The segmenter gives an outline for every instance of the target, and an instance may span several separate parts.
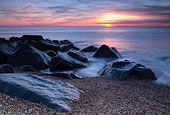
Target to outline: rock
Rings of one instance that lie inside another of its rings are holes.
[[[54,40],[52,41],[59,45],[60,44],[58,40]]]
[[[116,53],[118,52],[116,52],[106,45],[102,45],[96,52],[93,57],[104,58],[119,58],[119,54]]]
[[[132,77],[132,73],[135,66],[135,64],[127,60],[123,61],[111,62],[107,64],[106,64],[102,70],[99,71],[100,75],[108,77],[115,78],[120,80],[124,80],[129,78]]]
[[[13,67],[11,65],[7,64],[2,64],[4,65],[0,65],[0,73],[13,73],[14,71],[13,72]]]
[[[10,37],[9,40],[11,42],[15,42],[21,40],[19,37]]]
[[[20,38],[22,41],[31,40],[37,41],[44,40],[42,36],[40,35],[24,35]]]
[[[61,40],[60,39],[59,44],[72,44],[72,42],[68,40]]]
[[[86,56],[80,52],[79,52],[70,51],[66,53],[73,58],[74,58],[82,62],[88,62],[88,60]]]
[[[79,48],[75,47],[74,44],[71,43],[71,44],[60,45],[62,46],[60,47],[59,51],[64,52],[66,52],[72,49],[77,50],[79,50]]]
[[[87,66],[83,63],[70,57],[70,56],[64,53],[59,53],[59,54],[51,59],[50,68],[51,71],[54,71],[67,70],[78,68],[86,67]]]
[[[50,40],[41,40],[37,42],[37,44],[36,48],[42,51],[46,50],[50,50],[55,51],[55,52],[59,50],[60,46],[54,42]]]
[[[121,55],[115,47],[111,47],[111,49],[115,52],[116,52],[119,57],[123,57]]]
[[[134,69],[134,75],[138,77],[139,79],[150,80],[156,80],[157,79],[155,75],[152,71],[151,69],[147,68],[144,66],[140,64],[137,64]]]
[[[0,38],[0,43],[9,43],[7,42],[9,41],[4,38]]]
[[[65,83],[61,81],[57,80],[53,80],[49,79],[34,75],[24,74],[0,74],[0,82],[1,86],[0,88],[0,92],[3,93],[10,95],[10,96],[20,98],[25,100],[29,100],[29,101],[43,104],[50,108],[63,111],[64,112],[70,112],[71,110],[69,106],[67,105],[71,102],[79,99],[82,92],[72,85],[68,83]]]
[[[44,74],[42,75],[50,75],[56,77],[68,79],[75,79],[73,78],[78,79],[82,79],[83,77],[82,76],[77,74],[78,73],[67,71],[65,72],[56,72]]]
[[[24,65],[20,67],[19,70],[21,72],[37,72],[37,70],[36,69],[29,65]]]
[[[81,52],[93,52],[97,51],[98,48],[92,45],[90,46],[89,46],[81,50]]]
[[[44,51],[44,52],[51,57],[53,57],[57,55],[57,53],[51,50],[48,50]]]
[[[37,70],[40,70],[45,69],[49,67],[49,62],[50,64],[51,57],[35,48],[27,44],[19,44],[16,48],[13,54],[10,55],[8,59],[8,63],[14,66],[19,67],[25,65],[29,65],[33,67]]]
[[[140,64],[136,64],[135,62],[131,62],[127,60],[122,61],[112,62],[111,62],[105,65],[103,69],[99,71],[100,75],[108,77],[115,78],[121,80],[131,79],[132,77],[136,77],[140,79],[147,80],[155,80],[157,79],[153,72],[152,73],[151,69],[147,68],[144,66]]]
[[[13,52],[13,47],[9,42],[9,41],[3,38],[0,38],[0,64],[7,64],[7,59],[9,55]]]

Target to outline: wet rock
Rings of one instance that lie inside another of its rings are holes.
[[[8,63],[14,66],[19,67],[25,65],[29,65],[33,67],[37,70],[40,70],[45,69],[49,67],[49,63],[51,59],[51,57],[35,48],[27,44],[19,44],[16,48],[14,52],[14,53],[11,54],[8,59]]]
[[[120,80],[124,80],[129,78],[132,77],[132,74],[135,64],[127,60],[123,61],[111,62],[107,64],[106,64],[102,70],[99,71],[100,75],[112,78],[115,78]]]
[[[59,44],[72,44],[72,42],[68,40],[63,40],[59,41]]]
[[[7,59],[9,55],[13,52],[14,48],[9,42],[9,41],[3,38],[0,38],[0,64],[7,64]]]
[[[93,52],[97,51],[98,48],[93,45],[89,46],[81,50],[81,52]]]
[[[115,52],[116,52],[119,57],[123,57],[121,55],[115,47],[111,47],[111,49]]]
[[[82,62],[88,62],[88,60],[86,56],[80,52],[76,51],[77,52],[73,51],[70,51],[66,53],[73,58],[74,58]]]
[[[58,40],[54,40],[52,41],[59,45],[60,44]]]
[[[64,112],[70,112],[71,110],[69,106],[67,105],[71,102],[79,99],[80,97],[80,93],[82,93],[82,92],[72,85],[68,83],[65,83],[61,81],[57,80],[53,80],[41,77],[35,75],[23,74],[0,74],[0,82],[1,86],[0,88],[0,92],[3,93],[7,94],[13,97],[16,97],[38,103],[44,104],[48,107],[53,109],[60,110]]]
[[[80,79],[84,78],[80,75],[74,72],[67,71],[65,72],[56,72],[44,74],[45,75],[50,75],[56,77],[68,79]]]
[[[54,42],[50,40],[41,40],[37,42],[37,44],[36,48],[42,51],[46,50],[50,50],[55,51],[55,52],[59,50],[60,46]]]
[[[22,40],[18,37],[10,37],[9,40],[11,42],[16,42],[20,40]]]
[[[22,41],[31,40],[38,41],[43,40],[43,37],[40,35],[24,35],[19,39],[22,39]]]
[[[0,65],[0,73],[13,73],[14,71],[13,72],[13,67],[11,65],[7,64],[2,64],[4,65]]]
[[[144,66],[140,64],[136,64],[135,62],[131,62],[127,60],[122,61],[112,62],[111,62],[105,65],[103,69],[99,71],[100,75],[108,77],[115,78],[121,80],[132,79],[130,78],[134,77],[145,80],[155,80],[157,79],[153,72],[152,73],[151,69],[147,68]]]
[[[156,80],[157,79],[155,75],[152,71],[151,69],[147,68],[144,66],[140,64],[137,64],[134,69],[134,75],[138,77],[139,79],[152,80]]]
[[[102,45],[96,52],[93,57],[104,58],[119,58],[119,54],[106,45]]]
[[[19,70],[21,72],[37,72],[37,70],[36,69],[29,65],[24,65],[20,67]]]
[[[51,50],[48,50],[44,51],[44,52],[51,57],[53,57],[57,55],[57,53]]]
[[[70,56],[65,53],[59,53],[59,54],[51,59],[50,68],[51,71],[54,71],[67,70],[78,68],[86,67],[87,66],[83,63],[70,57]]]
[[[79,50],[79,48],[75,46],[73,45],[75,44],[70,43],[72,44],[68,44],[62,45],[61,46],[59,50],[61,52],[66,52],[72,49],[77,50]]]

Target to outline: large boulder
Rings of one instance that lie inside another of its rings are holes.
[[[4,38],[0,38],[0,64],[6,64],[7,63],[7,59],[9,55],[13,52],[14,48],[9,42],[9,41]]]
[[[0,73],[13,73],[14,71],[13,72],[13,67],[11,65],[7,64],[2,64],[4,65],[0,65]]]
[[[10,37],[9,40],[11,42],[16,42],[22,40],[18,37]]]
[[[132,74],[135,64],[130,62],[131,61],[126,60],[124,61],[111,62],[105,65],[102,70],[99,71],[100,75],[112,78],[115,78],[120,80],[124,80],[131,77],[132,75]]]
[[[37,70],[40,70],[45,69],[49,67],[49,63],[51,59],[51,57],[35,48],[27,44],[19,44],[16,48],[13,54],[10,55],[8,59],[8,63],[14,66],[19,67],[25,65],[29,65],[33,67]]]
[[[93,52],[97,51],[98,48],[93,45],[89,46],[81,50],[81,52]]]
[[[77,50],[79,50],[79,48],[73,45],[75,44],[71,43],[70,44],[66,44],[62,45],[61,46],[59,50],[61,52],[66,52],[72,49]]]
[[[123,60],[125,61],[120,61],[114,62],[114,61],[107,64],[99,71],[100,75],[112,78],[115,78],[121,80],[131,79],[132,77],[136,77],[140,79],[149,80],[153,80],[157,79],[153,72],[151,70],[140,64],[136,64],[135,62],[131,62],[127,60]]]
[[[20,39],[23,41],[30,40],[37,41],[44,40],[42,36],[40,35],[23,35]]]
[[[120,57],[118,53],[110,48],[110,47],[106,45],[102,45],[96,52],[93,56],[93,57],[104,58],[119,58]]]
[[[78,68],[86,67],[87,66],[83,63],[70,57],[70,56],[65,53],[59,53],[59,54],[51,59],[50,68],[51,71],[54,71],[67,70]]]
[[[68,40],[61,40],[60,39],[59,44],[72,44],[72,42]]]
[[[37,72],[37,70],[36,69],[29,65],[24,65],[20,67],[19,70],[21,72]]]
[[[152,80],[156,80],[157,79],[155,75],[152,71],[151,69],[147,68],[144,66],[140,64],[136,64],[135,68],[134,69],[134,75],[138,77],[140,79]]]
[[[74,58],[82,62],[88,62],[88,60],[86,56],[80,52],[76,51],[70,51],[66,53],[73,58]]]
[[[48,50],[44,51],[44,52],[51,57],[53,57],[57,55],[57,52],[55,52],[51,50]]]
[[[0,92],[3,93],[7,94],[13,97],[17,97],[20,98],[34,102],[44,104],[48,107],[51,108],[65,112],[70,112],[71,110],[69,106],[67,105],[71,102],[79,99],[82,92],[72,85],[68,83],[65,83],[61,81],[57,80],[53,80],[37,76],[33,75],[25,74],[0,74],[0,82],[1,86],[0,88]]]
[[[37,42],[37,44],[36,48],[42,51],[46,50],[50,50],[55,51],[55,52],[59,50],[60,46],[56,43],[50,40],[41,40]]]

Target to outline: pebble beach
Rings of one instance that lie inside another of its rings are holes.
[[[104,77],[97,77],[91,78],[89,77],[81,79],[74,79],[72,80],[47,76],[42,77],[47,77],[51,79],[61,80],[62,81],[67,82],[72,84],[84,92],[81,96],[79,100],[71,103],[70,104],[72,111],[71,113],[65,113],[48,108],[44,104],[39,104],[9,96],[5,94],[0,93],[0,114],[5,115],[9,114],[12,115],[22,115],[26,114],[43,115],[67,114],[95,114],[103,115],[104,114],[108,115],[111,114],[131,114],[129,115],[136,114],[162,114],[166,115],[170,114],[170,87],[156,84],[152,82],[149,82],[133,79],[122,81],[112,79]],[[36,74],[38,73],[33,73]]]

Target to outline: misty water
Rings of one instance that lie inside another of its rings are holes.
[[[158,78],[157,83],[166,84],[166,85],[170,85],[170,28],[137,28],[133,27],[129,28],[125,28],[121,27],[117,28],[111,27],[113,28],[101,27],[9,27],[11,28],[7,27],[2,28],[1,26],[0,31],[0,37],[8,38],[13,36],[17,36],[19,37],[25,34],[38,35],[43,35],[44,38],[47,38],[53,40],[62,40],[67,39],[75,43],[75,45],[81,48],[83,48],[90,45],[94,45],[99,46],[103,44],[104,44],[108,45],[112,47],[116,47],[123,57],[123,59],[126,59],[140,63],[152,69]],[[87,55],[91,62],[87,68],[76,70],[80,73],[85,74],[88,76],[98,76],[97,72],[108,62],[113,60],[107,59],[96,59],[92,57],[93,53],[84,53]]]

